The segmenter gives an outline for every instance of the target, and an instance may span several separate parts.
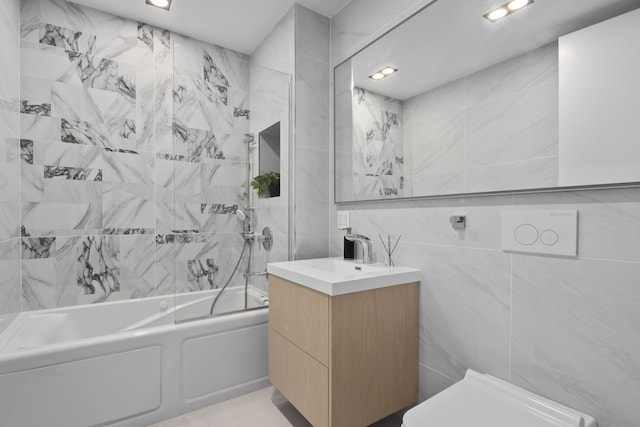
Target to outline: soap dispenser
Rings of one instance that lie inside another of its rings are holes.
[[[355,242],[353,241],[349,241],[345,236],[343,245],[343,258],[346,259],[355,259]],[[346,230],[346,234],[351,234],[351,228],[347,228]]]

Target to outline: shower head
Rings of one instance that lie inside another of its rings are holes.
[[[237,209],[235,213],[239,221],[243,222],[247,220],[248,219],[248,215],[247,214],[244,210],[240,209]]]

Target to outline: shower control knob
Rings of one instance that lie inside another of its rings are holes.
[[[167,301],[164,300],[159,303],[159,309],[162,311],[166,311],[168,309],[169,305]]]

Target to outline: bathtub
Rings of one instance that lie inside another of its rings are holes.
[[[267,294],[252,287],[248,293],[249,311],[244,311],[244,288],[227,290],[217,303],[215,312],[235,312],[216,317],[190,321],[183,320],[207,316],[217,290],[144,299],[21,313],[0,334],[0,426],[24,427],[84,427],[98,425],[129,426],[145,426],[268,386],[267,369]]]

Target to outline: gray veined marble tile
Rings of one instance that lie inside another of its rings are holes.
[[[102,153],[103,159],[102,169],[103,171],[103,181],[117,183],[140,184],[151,186],[153,183],[155,158],[152,153],[144,153],[113,151],[108,150]]]
[[[244,160],[246,161],[246,150],[240,136],[224,134],[216,134],[210,131],[188,128],[176,120],[173,126],[176,144],[175,153],[179,155],[191,156],[222,160],[241,160],[239,149],[245,148]],[[226,146],[232,150],[229,155],[225,153]]]
[[[136,136],[137,132],[136,117],[136,109],[118,94],[56,82],[52,86],[52,114],[56,117],[61,117],[61,140],[65,142],[111,148],[136,149],[137,145]]]
[[[134,106],[136,99],[136,75],[133,67],[117,63],[111,60],[94,56],[68,51],[67,54],[71,63],[74,67],[83,84],[88,87],[115,92],[120,94],[129,102]]]
[[[204,49],[201,42],[190,38],[174,37],[174,73],[176,78],[188,78],[199,81],[204,81]]]
[[[43,179],[43,185],[44,191],[41,202],[46,203],[91,203],[99,206],[102,202],[102,196],[103,186],[101,181],[91,180],[69,180],[65,178],[59,179]]]
[[[140,22],[137,22],[138,56],[137,66],[141,68],[153,70],[155,61],[154,50],[155,41],[154,34],[155,29],[151,26]]]
[[[113,294],[121,291],[121,268],[119,238],[115,236],[89,236],[81,240],[77,247],[77,262],[76,266],[78,303],[94,303],[107,301]]]
[[[40,23],[40,36],[39,43],[54,46],[69,51],[92,54],[94,53],[96,39],[95,35],[89,34],[50,24]]]
[[[213,82],[209,82],[202,79],[196,79],[189,77],[175,75],[174,78],[174,85],[173,98],[175,103],[182,104],[187,104],[192,103],[197,100],[205,100],[212,103],[218,103],[227,106],[235,106],[229,102],[229,87]]]
[[[20,272],[21,268],[20,255],[20,239],[13,239],[0,242],[0,268],[3,273],[0,277],[0,293],[3,296],[0,300],[0,314],[3,315],[21,312],[21,287]]]
[[[324,147],[329,137],[329,94],[327,89],[330,83],[330,71],[327,63],[321,62],[305,57],[298,57],[296,61],[297,72],[296,77],[296,97],[299,101],[296,109],[297,145],[317,149]],[[389,107],[388,111],[401,113],[393,107]]]
[[[328,64],[330,61],[330,19],[303,6],[298,5],[295,9],[296,17],[296,53],[321,61]]]
[[[415,123],[411,129],[406,131],[411,132],[412,148],[413,155],[410,160],[412,164],[412,174],[417,175],[430,173],[458,171],[464,167],[465,158],[464,141],[464,111],[459,111],[454,113],[442,114],[436,118]]]
[[[249,57],[244,54],[212,44],[204,44],[204,80],[211,83],[242,90],[249,90],[249,78],[250,74]]]
[[[416,96],[405,101],[404,106],[404,113],[411,117],[412,122],[417,125],[422,121],[427,121],[435,119],[442,115],[449,114],[453,114],[465,108],[465,102],[464,98],[465,90],[464,79],[459,79],[422,94]]]
[[[102,225],[106,228],[124,229],[131,228],[155,228],[155,222],[154,189],[152,185],[136,184],[127,184],[112,183],[103,185],[102,204]]]
[[[20,166],[19,162],[10,162],[8,163],[0,164],[0,202],[15,202],[19,200],[20,188]]]
[[[637,356],[640,352],[640,313],[637,308],[640,303],[640,264],[630,263],[513,255],[513,298],[512,365],[511,378],[514,383],[547,397],[595,416],[601,426],[631,426],[637,423],[637,397],[640,393],[640,363]]]
[[[394,99],[385,97],[357,88],[354,91],[354,152],[353,156],[354,166],[353,170],[359,172],[353,188],[360,198],[378,198],[403,195],[403,136],[402,102]]]
[[[13,202],[0,202],[0,239],[4,240],[17,237],[20,235],[20,201],[15,201]]]
[[[149,70],[138,70],[137,75],[136,106],[136,130],[135,135],[136,143],[135,148],[136,150],[153,152],[155,148],[154,134],[155,126],[155,75],[153,69]]]
[[[97,170],[102,170],[103,164],[103,155],[105,152],[102,148],[83,145],[42,141],[21,140],[26,149],[31,145],[32,164],[44,166],[57,167],[67,167]],[[23,161],[28,163],[23,155]],[[25,152],[25,156],[29,153]]]
[[[20,200],[23,202],[42,202],[44,199],[44,166],[33,166],[24,164],[20,169],[20,175],[21,179],[20,188]]]
[[[20,80],[20,96],[22,100],[26,100],[31,104],[47,104],[51,105],[51,81],[42,79],[34,78],[27,76],[22,76]]]
[[[2,80],[0,80],[0,108],[4,109],[15,110],[17,106],[21,96],[19,83],[20,79],[20,70],[19,66],[20,60],[20,48],[17,39],[4,39],[0,38],[0,66],[3,72]]]
[[[295,8],[292,7],[280,20],[256,50],[251,54],[251,64],[275,70],[282,73],[293,74],[295,70]]]
[[[465,86],[466,92],[465,97],[467,106],[483,103],[487,100],[509,95],[530,88],[542,85],[558,83],[558,44],[556,42],[533,50],[473,74],[465,79]]]
[[[456,383],[456,381],[437,372],[421,364],[419,366],[419,400],[423,401],[430,398]]]
[[[174,109],[174,118],[187,126],[191,128],[207,130],[229,134],[234,133],[234,109],[219,103],[211,103],[204,101],[195,101],[190,103],[175,104]],[[239,131],[244,133],[244,130]]]
[[[133,21],[111,14],[63,0],[55,0],[53,1],[42,1],[38,17],[41,22],[69,29],[73,31],[91,34],[96,36],[94,51],[97,56],[120,61],[135,65],[137,57],[137,23]]]
[[[468,168],[517,161],[521,161],[544,157],[558,156],[558,87],[556,82],[545,86],[540,86],[469,107],[466,111],[465,122],[465,136],[466,164]]]
[[[53,166],[44,166],[44,179],[51,179],[75,180],[79,181],[102,181],[102,170],[100,169],[66,167]]]
[[[121,289],[130,294],[130,298],[141,298],[155,295],[155,234],[142,234],[140,235],[133,235],[119,236],[121,261],[120,264],[120,275]]]
[[[468,368],[491,374],[508,380],[509,370],[510,268],[510,255],[495,251],[404,243],[398,254],[399,264],[419,268],[425,272],[420,291],[420,351],[421,363],[453,379],[461,379]]]
[[[10,163],[24,161],[22,157],[23,154],[22,149],[22,140],[15,138],[6,138],[3,145],[0,140],[0,150],[4,145],[4,149],[0,156],[0,162],[5,163]]]
[[[109,148],[114,146],[113,142],[105,134],[104,129],[101,129],[92,122],[77,120],[68,120],[63,118],[61,119],[60,140],[67,143],[76,144],[82,144]]]
[[[22,226],[27,234],[39,236],[64,235],[70,236],[97,233],[103,229],[102,222],[102,201],[97,202],[87,201],[71,203],[67,202],[22,202]]]
[[[558,159],[555,155],[554,157],[545,157],[508,163],[496,164],[482,167],[472,168],[467,168],[466,173],[465,184],[466,192],[482,192],[502,190],[527,189],[546,188],[557,187],[558,183]]]
[[[174,116],[173,87],[173,77],[171,73],[160,72],[156,71],[154,80],[155,92],[155,112],[154,116],[155,150],[156,153],[174,154],[173,126]]]
[[[464,170],[454,170],[452,171],[447,171],[428,173],[421,173],[412,175],[407,178],[411,180],[412,190],[410,193],[413,197],[452,194],[461,194],[465,192],[465,174]]]
[[[54,257],[56,253],[56,237],[29,237],[27,238],[22,238],[22,259],[44,259]]]
[[[20,2],[20,38],[25,41],[38,42],[39,38],[40,16],[40,0],[24,0]],[[10,2],[3,2],[3,4],[10,4]]]
[[[22,78],[29,77],[46,80],[51,82],[57,81],[75,85],[82,85],[81,77],[71,62],[66,51],[51,46],[22,41],[20,52],[20,71]]]
[[[157,28],[156,27],[153,33],[154,39],[154,49],[155,61],[154,61],[156,70],[166,73],[173,73],[173,50],[172,35],[168,30]]]
[[[223,286],[231,276],[232,270],[227,266],[234,266],[238,260],[242,249],[242,238],[239,233],[226,234],[222,233],[174,236],[166,243],[159,244],[157,239],[157,245],[160,249],[156,268],[160,273],[157,294],[168,294],[218,288]],[[229,286],[231,287],[244,285],[244,279],[241,272],[246,271],[246,256],[239,266],[239,271],[233,276]]]
[[[245,122],[236,127],[238,133],[242,132],[243,133],[250,131],[248,124],[251,118],[250,93],[249,91],[231,88],[229,91],[229,103],[234,109],[234,116],[245,120]],[[237,112],[242,112],[239,114],[235,113]]]
[[[61,119],[42,116],[21,115],[18,121],[19,122],[18,129],[21,129],[20,134],[21,138],[35,140],[46,140],[61,141]]]
[[[8,0],[1,3],[0,6],[0,39],[12,39],[16,40],[20,38],[20,9],[21,5],[19,0]]]
[[[76,305],[76,286],[75,279],[67,281],[59,279],[65,277],[65,273],[69,271],[65,270],[65,265],[57,262],[57,253],[56,258],[36,259],[22,260],[22,311],[36,310]],[[75,267],[70,271],[75,273]]]
[[[313,234],[318,235],[329,232],[328,228],[326,200],[328,200],[329,185],[330,179],[328,172],[329,159],[330,153],[326,150],[319,150],[305,147],[301,147],[297,151],[300,160],[296,166],[296,180],[295,184],[297,195],[297,223],[300,230],[304,230],[308,233],[313,229]]]

